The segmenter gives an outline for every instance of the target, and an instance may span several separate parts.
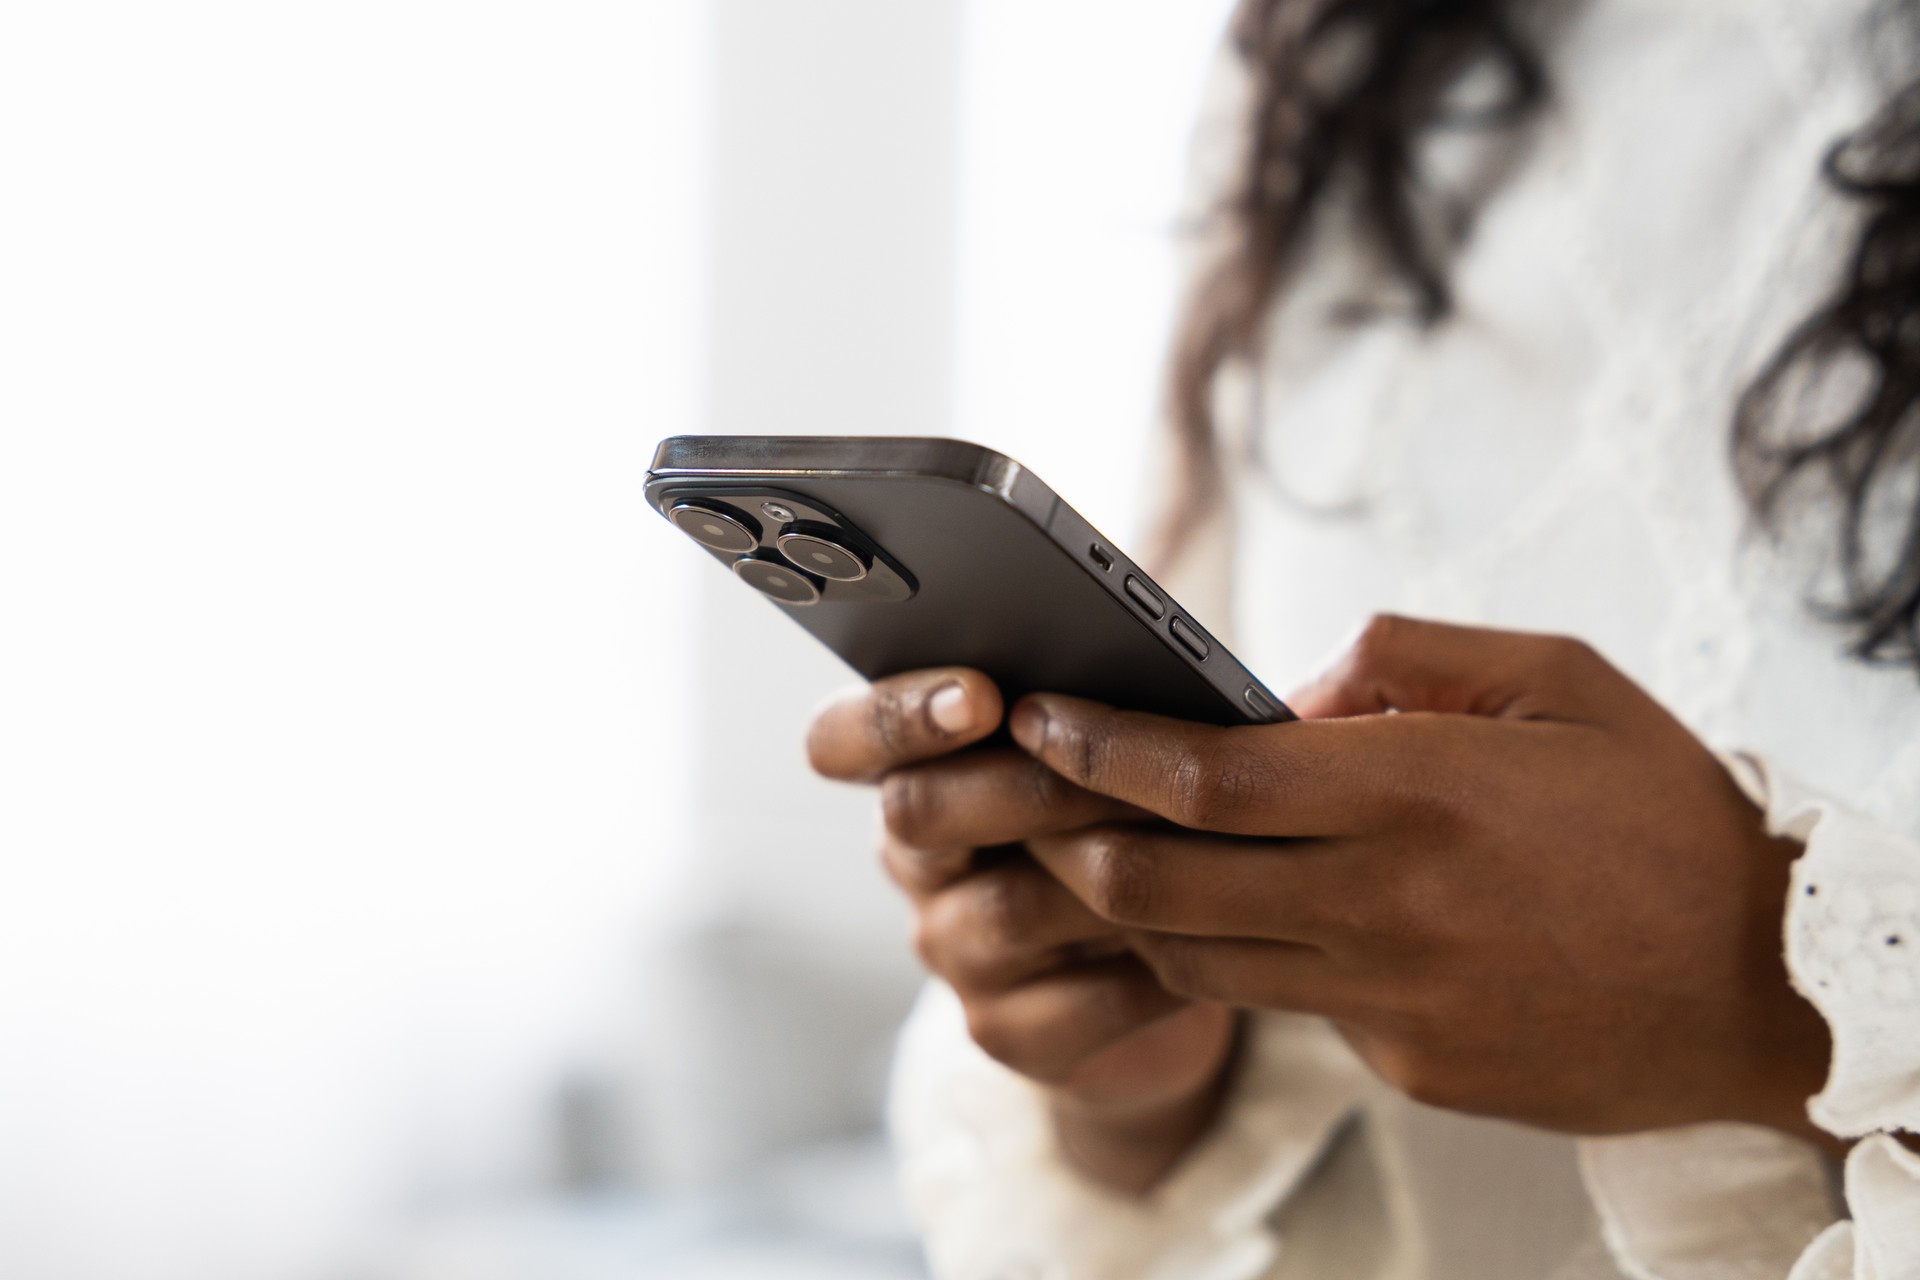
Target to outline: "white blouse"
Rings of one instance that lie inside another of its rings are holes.
[[[1240,426],[1229,457],[1258,448],[1263,464],[1234,467],[1234,501],[1211,526],[1208,562],[1230,588],[1235,651],[1278,689],[1306,678],[1368,614],[1389,611],[1586,637],[1717,747],[1776,832],[1804,841],[1784,919],[1792,980],[1832,1027],[1832,1074],[1808,1109],[1821,1128],[1858,1141],[1841,1171],[1808,1145],[1765,1129],[1720,1124],[1582,1141],[1420,1107],[1377,1083],[1328,1025],[1300,1015],[1255,1015],[1244,1072],[1216,1129],[1150,1197],[1129,1201],[1085,1182],[1058,1158],[1042,1092],[974,1048],[952,993],[932,985],[902,1036],[892,1109],[904,1178],[941,1280],[1087,1278],[1409,1280],[1920,1280],[1920,1159],[1885,1131],[1920,1132],[1920,687],[1911,670],[1860,665],[1802,603],[1817,532],[1777,549],[1752,532],[1730,474],[1728,432],[1734,398],[1786,332],[1829,292],[1860,215],[1817,178],[1822,152],[1888,92],[1867,70],[1862,0],[1593,0],[1553,40],[1554,102],[1453,265],[1458,313],[1429,333],[1392,320],[1338,326],[1328,309],[1370,287],[1353,251],[1331,230],[1277,315],[1257,410],[1243,388],[1220,391]],[[1492,144],[1454,139],[1429,149],[1445,181],[1470,183]]]

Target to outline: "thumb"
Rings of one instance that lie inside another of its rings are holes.
[[[1420,711],[1524,719],[1599,721],[1637,690],[1585,643],[1564,637],[1447,624],[1391,615],[1372,617],[1353,642],[1325,671],[1285,700],[1302,719]]]

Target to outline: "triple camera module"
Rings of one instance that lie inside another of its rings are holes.
[[[773,600],[789,605],[808,606],[834,598],[905,599],[913,593],[913,584],[904,571],[838,517],[808,501],[790,495],[728,494],[724,499],[707,495],[669,497],[663,504],[667,518],[683,532],[730,562],[737,577]]]

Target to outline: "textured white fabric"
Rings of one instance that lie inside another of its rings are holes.
[[[1772,1131],[1741,1125],[1705,1125],[1581,1142],[1582,1167],[1602,1221],[1607,1242],[1630,1276],[1667,1280],[1717,1280],[1734,1277],[1775,1280],[1836,1218],[1825,1158],[1808,1145]]]
[[[930,1261],[940,1277],[1024,1277],[1137,1276],[1154,1280],[1238,1280],[1266,1273],[1276,1250],[1263,1221],[1300,1180],[1358,1097],[1376,1088],[1329,1028],[1313,1019],[1280,1015],[1258,1021],[1246,1049],[1252,1069],[1236,1100],[1234,1124],[1220,1126],[1197,1154],[1142,1202],[1114,1195],[1064,1171],[1041,1090],[987,1058],[967,1037],[959,1003],[948,988],[930,983],[904,1031],[890,1115],[911,1206],[927,1226]]]
[[[1586,637],[1720,749],[1775,831],[1805,842],[1783,926],[1792,978],[1833,1027],[1834,1069],[1809,1114],[1840,1137],[1920,1125],[1920,693],[1911,673],[1844,661],[1841,638],[1802,607],[1810,562],[1749,534],[1729,469],[1727,435],[1734,397],[1786,331],[1829,290],[1859,216],[1817,180],[1822,152],[1885,94],[1863,71],[1860,0],[1592,0],[1552,38],[1555,103],[1456,260],[1457,315],[1429,333],[1387,320],[1356,326],[1329,322],[1338,303],[1380,300],[1378,283],[1330,218],[1303,277],[1276,314],[1258,397],[1247,378],[1224,378],[1219,392],[1235,465],[1235,499],[1211,527],[1233,534],[1234,649],[1278,689],[1305,678],[1367,615],[1386,610]],[[1057,1161],[1040,1096],[970,1048],[951,995],[930,996],[904,1038],[895,1111],[910,1189],[941,1280],[1021,1276],[1381,1280],[1920,1280],[1920,1159],[1881,1133],[1855,1146],[1841,1179],[1812,1148],[1766,1131],[1719,1125],[1577,1143],[1428,1111],[1384,1092],[1323,1027],[1266,1015],[1218,1132],[1148,1201],[1125,1202],[1087,1188]],[[1468,183],[1500,159],[1485,144],[1453,140],[1431,158],[1448,181]]]

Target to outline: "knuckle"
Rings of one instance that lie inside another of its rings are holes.
[[[1399,651],[1410,627],[1416,624],[1401,615],[1384,613],[1371,615],[1356,637],[1351,648],[1351,661],[1356,668],[1364,671],[1378,668],[1393,654]]]
[[[1108,770],[1111,758],[1110,732],[1102,717],[1096,715],[1067,721],[1053,720],[1048,725],[1049,745],[1071,778],[1081,780],[1098,779]]]
[[[1158,935],[1138,940],[1135,947],[1163,989],[1175,995],[1187,998],[1202,998],[1205,994],[1200,949],[1192,940],[1177,936]]]
[[[1156,874],[1138,836],[1129,831],[1111,830],[1092,838],[1086,851],[1087,905],[1102,918],[1119,924],[1142,924],[1151,922],[1161,897]]]
[[[1008,872],[1000,872],[975,876],[972,891],[972,932],[985,948],[1005,949],[1015,944],[1027,931],[1032,912],[1031,886],[1025,877]]]
[[[1044,764],[1036,760],[1029,763],[1024,769],[1024,778],[1028,791],[1028,797],[1038,813],[1051,813],[1065,806],[1076,791],[1075,785]]]
[[[943,898],[945,889],[965,871],[972,850],[917,845],[888,835],[882,842],[881,863],[888,876],[911,900],[932,902]]]
[[[1571,665],[1590,666],[1603,661],[1598,651],[1586,640],[1572,636],[1559,635],[1551,637],[1551,642],[1564,661]]]
[[[1207,830],[1233,822],[1276,785],[1272,769],[1251,752],[1236,750],[1203,753],[1188,751],[1174,761],[1169,773],[1171,815],[1183,825]]]
[[[1535,674],[1554,687],[1569,686],[1578,687],[1595,669],[1606,665],[1599,652],[1587,642],[1576,637],[1561,635],[1542,636],[1535,658]]]
[[[1422,1077],[1421,1065],[1417,1056],[1403,1043],[1396,1039],[1370,1038],[1361,1048],[1362,1054],[1368,1065],[1380,1079],[1401,1093],[1411,1096],[1414,1088]]]
[[[1362,941],[1376,965],[1402,971],[1408,966],[1437,961],[1444,949],[1437,927],[1446,917],[1430,882],[1418,876],[1407,880],[1395,879],[1375,900],[1364,925],[1349,932]]]
[[[1468,1110],[1473,1097],[1454,1074],[1425,1059],[1417,1059],[1406,1082],[1401,1086],[1401,1090],[1412,1100],[1432,1108],[1455,1111]]]
[[[918,699],[900,687],[883,685],[875,687],[871,696],[869,722],[873,737],[882,754],[889,760],[900,760],[911,751],[917,719]]]
[[[967,1022],[969,1034],[979,1048],[990,1057],[1012,1068],[1021,1058],[1024,1047],[1024,1038],[997,1009],[997,1005],[982,1002],[967,1006]]]
[[[1363,1055],[1376,1075],[1400,1093],[1418,1103],[1439,1109],[1464,1110],[1472,1100],[1472,1094],[1461,1074],[1449,1069],[1441,1058],[1413,1041],[1396,1036],[1373,1039],[1364,1048]]]
[[[923,770],[905,769],[886,774],[881,783],[880,794],[883,821],[887,830],[899,839],[909,843],[917,843],[933,826],[940,808],[936,787],[931,776]]]
[[[1402,798],[1393,814],[1402,820],[1418,826],[1429,849],[1451,848],[1469,840],[1484,820],[1485,801],[1468,786],[1458,785],[1438,773],[1420,789]],[[1435,874],[1412,874],[1409,882],[1428,891],[1439,888]]]
[[[884,870],[899,887],[911,894],[922,887],[919,873],[925,860],[925,854],[910,842],[901,839],[883,825],[880,839],[879,860]]]
[[[1480,824],[1487,812],[1484,770],[1473,744],[1463,744],[1453,724],[1439,718],[1411,718],[1400,726],[1403,744],[1418,767],[1399,765],[1382,768],[1372,779],[1379,784],[1371,802],[1384,824],[1404,829],[1405,834],[1430,850],[1446,849]]]
[[[1136,970],[1113,977],[1098,988],[1098,1007],[1093,1013],[1100,1025],[1123,1030],[1136,1029],[1166,1012],[1170,993],[1148,967],[1144,970]]]

